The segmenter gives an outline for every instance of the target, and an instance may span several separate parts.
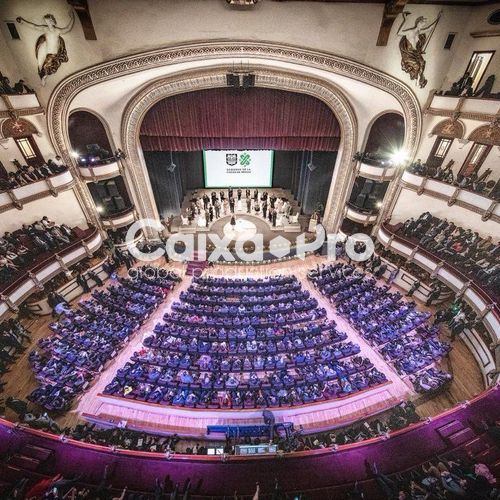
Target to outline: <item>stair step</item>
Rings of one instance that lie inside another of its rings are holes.
[[[467,427],[454,433],[447,436],[447,438],[451,443],[455,447],[470,441],[475,438],[475,433],[471,428]]]
[[[489,448],[489,444],[481,437],[477,437],[465,445],[465,448],[467,452],[473,454],[471,455],[476,455],[481,452],[486,450]]]
[[[446,438],[464,428],[463,424],[460,421],[454,420],[441,427],[437,428],[437,432],[439,433],[441,437]]]
[[[23,455],[15,454],[11,459],[9,463],[15,466],[25,470],[35,471],[40,465],[40,460],[35,458]]]
[[[43,461],[47,460],[54,453],[53,450],[46,448],[30,444],[28,444],[23,447],[22,452],[23,455],[38,459],[38,460]]]
[[[478,454],[474,457],[476,461],[487,464],[494,464],[500,461],[500,449],[496,447],[492,447],[485,450]]]

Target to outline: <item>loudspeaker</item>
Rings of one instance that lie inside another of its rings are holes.
[[[240,85],[240,80],[239,75],[231,73],[227,73],[226,76],[226,82],[227,86],[232,87],[239,87]]]
[[[243,75],[243,88],[255,87],[255,75],[253,74],[247,74]]]

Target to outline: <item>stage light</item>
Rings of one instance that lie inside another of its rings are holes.
[[[79,157],[79,153],[75,151],[73,151],[70,153],[73,158],[77,158]]]
[[[97,212],[99,213],[103,213],[104,210],[102,206],[101,205],[97,205],[96,208]]]
[[[383,204],[382,201],[377,201],[376,203],[376,207],[379,208],[381,208]]]
[[[394,164],[398,165],[402,165],[408,158],[407,152],[406,151],[401,149],[394,152],[391,156],[391,160]]]

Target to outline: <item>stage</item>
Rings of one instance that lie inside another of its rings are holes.
[[[262,234],[265,246],[273,238],[279,235],[294,242],[296,235],[308,229],[310,216],[300,214],[301,208],[290,191],[279,188],[259,188],[256,199],[254,189],[250,189],[250,197],[246,196],[246,188],[241,188],[241,197],[238,197],[238,188],[233,188],[234,206],[232,210],[228,198],[228,189],[201,189],[188,192],[184,198],[181,209],[181,214],[173,218],[170,229],[172,233],[180,232],[189,234],[214,233],[221,237],[227,236],[233,242],[238,240],[243,241],[257,234]],[[272,209],[270,200],[273,196],[276,200],[273,204],[276,213],[274,217],[269,214]],[[207,205],[202,201],[205,196],[210,200]],[[235,224],[231,227],[231,220],[233,216]],[[213,205],[212,200],[216,200],[217,208]],[[225,196],[221,200],[221,191]],[[211,197],[214,192],[216,197]]]

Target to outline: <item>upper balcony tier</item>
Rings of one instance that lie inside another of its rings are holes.
[[[380,182],[392,180],[396,174],[397,170],[396,166],[389,163],[373,162],[365,160],[360,162],[358,175],[367,178]]]
[[[36,94],[34,93],[29,93],[27,94],[0,94],[0,117],[9,117],[9,112],[15,111],[17,116],[31,115],[44,113],[44,110],[40,103]]]
[[[432,178],[424,177],[405,171],[400,181],[405,187],[416,190],[418,194],[427,194],[445,200],[449,206],[456,204],[480,214],[484,220],[492,219],[500,222],[500,205],[498,202],[478,193],[464,189],[458,187]]]
[[[82,164],[82,162],[78,162],[78,167],[81,177],[86,180],[95,181],[103,180],[115,177],[121,174],[120,170],[119,159],[114,156],[103,160]]]
[[[500,111],[500,99],[489,99],[469,97],[450,96],[438,95],[434,94],[431,99],[426,108],[425,113],[440,116],[451,116],[455,113],[459,112],[461,117],[483,121],[488,121]]]
[[[365,225],[374,224],[377,219],[377,214],[375,213],[363,211],[360,209],[352,205],[347,205],[346,208],[345,216],[351,220],[355,222],[360,223]]]
[[[473,446],[476,451],[479,444],[484,463],[491,467],[494,474],[498,472],[497,451],[480,425],[471,425],[482,419],[494,421],[498,416],[500,390],[495,387],[468,401],[438,415],[385,435],[360,442],[321,449],[306,450],[289,453],[231,455],[223,457],[219,455],[192,455],[173,453],[166,457],[165,453],[128,450],[89,443],[24,427],[6,420],[0,420],[0,454],[6,455],[30,446],[52,452],[50,463],[44,464],[43,473],[30,471],[28,466],[23,463],[14,467],[4,462],[0,464],[0,475],[7,480],[29,477],[36,481],[59,473],[68,478],[83,472],[81,464],[85,464],[81,481],[88,486],[99,484],[105,466],[112,461],[108,479],[117,490],[126,486],[130,492],[154,491],[156,478],[169,475],[175,483],[189,480],[197,486],[197,499],[231,497],[236,490],[250,498],[255,490],[255,476],[270,492],[276,478],[286,478],[287,491],[305,491],[310,499],[347,498],[355,483],[360,482],[367,498],[380,498],[380,490],[374,478],[367,478],[366,459],[377,462],[378,468],[388,474],[419,467],[426,462],[434,459],[436,455],[464,454]],[[130,474],[135,467],[141,474]]]
[[[461,270],[442,260],[427,250],[420,247],[414,242],[395,233],[394,228],[387,224],[379,228],[377,235],[378,240],[386,247],[399,254],[409,258],[415,263],[430,273],[434,277],[438,278],[454,291],[459,293],[469,303],[482,319],[493,339],[500,342],[500,311],[495,297],[483,290],[480,284],[475,282],[469,277],[463,274]]]
[[[52,176],[8,191],[0,192],[0,213],[14,207],[18,209],[22,209],[24,204],[37,199],[50,195],[56,197],[58,193],[71,188],[74,184],[74,180],[71,171],[67,170],[63,172]]]
[[[136,220],[135,215],[134,207],[131,207],[116,213],[109,215],[105,216],[101,216],[101,220],[104,228],[109,229],[115,229],[119,228],[124,227],[131,224]]]
[[[30,295],[35,291],[41,289],[44,283],[48,281],[61,272],[66,271],[68,267],[85,258],[90,256],[99,249],[103,242],[101,235],[97,229],[90,228],[84,231],[79,230],[79,238],[68,246],[58,252],[54,252],[44,258],[35,262],[20,276],[3,290],[0,296],[0,319],[10,311],[15,311],[19,305]]]

